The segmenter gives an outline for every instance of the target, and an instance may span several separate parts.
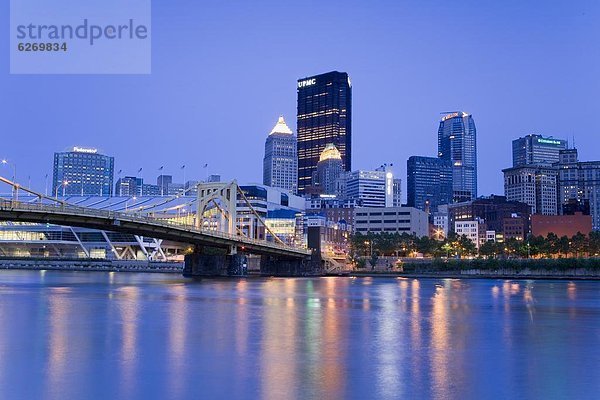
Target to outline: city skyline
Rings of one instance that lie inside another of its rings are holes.
[[[319,34],[295,32],[306,22],[326,30],[327,12],[317,13],[309,20],[293,17],[301,14],[301,7],[263,3],[255,5],[219,5],[208,10],[193,4],[175,32],[167,32],[165,27],[177,17],[157,4],[154,11],[163,12],[152,28],[155,33],[153,72],[151,76],[9,76],[6,64],[0,82],[4,92],[1,117],[3,131],[13,133],[15,140],[8,140],[0,155],[18,165],[19,182],[31,180],[33,188],[43,189],[45,174],[51,174],[52,152],[76,145],[98,147],[117,158],[115,169],[133,175],[141,166],[146,179],[154,178],[149,172],[163,165],[175,176],[181,164],[186,164],[188,177],[217,173],[243,181],[260,181],[263,137],[277,115],[287,115],[292,131],[296,132],[296,82],[299,78],[337,69],[351,74],[353,86],[353,169],[370,169],[386,160],[395,164],[395,176],[406,177],[405,160],[416,154],[435,154],[437,122],[442,112],[457,108],[472,114],[478,123],[479,194],[503,193],[502,169],[510,165],[511,140],[531,133],[575,139],[582,160],[599,159],[593,145],[597,83],[592,74],[600,60],[591,47],[599,29],[594,22],[600,11],[600,6],[590,1],[574,5],[548,4],[543,8],[509,2],[487,7],[470,7],[470,3],[426,5],[417,9],[404,2],[397,4],[386,2],[369,6],[346,4],[332,22],[347,28],[346,16],[361,15],[363,20],[343,43],[332,39],[314,40]],[[260,83],[256,106],[230,95],[239,84],[250,89]],[[475,27],[455,27],[442,16],[451,9],[477,22]],[[184,44],[199,43],[201,56],[182,53],[169,45],[176,38]],[[451,46],[464,55],[460,62],[449,59],[441,65],[431,62]],[[231,159],[248,161],[249,168],[228,162],[214,150],[226,141]],[[294,54],[293,49],[309,42],[314,58]],[[253,32],[248,38],[219,33],[224,29]],[[272,66],[268,55],[278,51],[286,53]],[[176,67],[166,59],[183,57]],[[336,4],[325,4],[322,11],[337,9]],[[38,118],[31,118],[33,98]],[[17,137],[30,137],[26,147]],[[226,25],[221,28],[210,19],[220,20]],[[377,34],[383,28],[388,34],[384,39]],[[8,15],[8,5],[2,6],[0,13]],[[6,51],[7,43],[0,43],[0,51]],[[241,64],[234,61],[241,56],[246,62]],[[274,14],[283,16],[272,24]],[[252,42],[252,37],[259,38],[260,45]],[[280,35],[282,25],[290,28]],[[399,118],[399,109],[408,117]],[[201,167],[209,163],[208,173]],[[231,105],[226,112],[222,104]]]

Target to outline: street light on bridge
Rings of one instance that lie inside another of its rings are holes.
[[[62,186],[62,194],[63,198],[65,195],[65,190],[66,186],[70,183],[66,180],[62,182],[56,187],[55,194],[55,198],[58,199],[58,191],[61,186]]]
[[[7,159],[2,159],[1,162],[3,165],[12,166],[13,168],[13,175],[11,181],[12,179],[13,183],[16,183],[16,164],[14,163],[9,162]],[[17,198],[18,188],[17,186],[13,186],[13,196],[16,201]]]

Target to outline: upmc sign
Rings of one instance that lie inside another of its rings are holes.
[[[299,81],[298,82],[298,88],[302,88],[314,85],[316,84],[316,79],[314,78],[310,78],[312,79],[307,79]]]

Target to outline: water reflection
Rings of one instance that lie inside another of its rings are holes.
[[[137,378],[138,368],[139,352],[141,348],[138,343],[138,330],[140,306],[138,302],[139,292],[140,288],[133,286],[125,286],[117,289],[118,299],[118,303],[119,319],[121,323],[121,331],[120,340],[121,346],[119,359],[120,361],[121,385],[120,389],[122,393],[121,398],[132,398],[135,391],[137,382],[141,381]]]
[[[69,345],[68,341],[70,332],[69,325],[71,313],[72,303],[66,296],[70,290],[64,287],[57,287],[55,288],[50,288],[48,311],[49,322],[48,327],[48,335],[47,350],[48,356],[45,369],[47,387],[46,390],[50,398],[59,399],[61,391],[60,389],[68,385],[67,376]]]
[[[122,399],[171,398],[258,398],[262,399],[409,398],[589,398],[600,390],[596,369],[600,345],[600,282],[403,279],[258,279],[191,282],[167,275],[109,274],[66,275],[49,271],[43,277],[40,273],[8,272],[0,289],[0,398],[118,398]],[[19,385],[20,371],[40,371],[38,377],[27,375],[29,385]]]

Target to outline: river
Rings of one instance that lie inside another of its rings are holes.
[[[552,281],[356,278],[190,280],[171,274],[2,270],[0,274],[0,399],[413,399],[417,398],[450,399],[595,399],[600,391],[600,281]]]

